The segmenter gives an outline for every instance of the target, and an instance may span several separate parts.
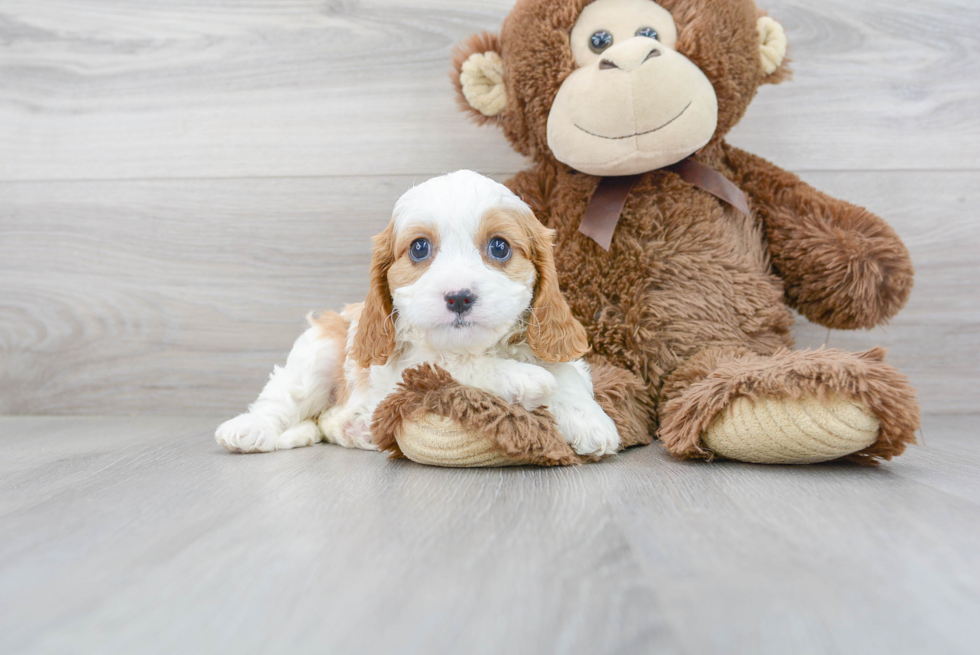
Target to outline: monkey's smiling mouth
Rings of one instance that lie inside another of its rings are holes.
[[[682,109],[680,113],[659,127],[646,131],[624,136],[609,137],[594,133],[582,127],[576,123],[575,127],[582,131],[595,137],[610,140],[620,140],[642,136],[656,132],[663,129],[677,120],[686,112],[693,102],[692,100]]]

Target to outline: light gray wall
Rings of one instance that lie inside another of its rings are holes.
[[[370,235],[382,229],[397,196],[416,180],[465,166],[503,178],[524,166],[496,130],[472,126],[456,109],[446,73],[453,43],[476,31],[498,28],[512,0],[274,0],[86,1],[6,0],[0,7],[0,414],[232,413],[255,397],[273,363],[283,359],[307,311],[359,300],[365,291]],[[773,0],[761,2],[788,30],[796,74],[791,83],[763,90],[730,141],[796,172],[820,188],[883,214],[912,249],[919,276],[911,303],[889,327],[866,333],[830,332],[800,320],[800,344],[854,348],[883,344],[917,385],[927,412],[974,412],[980,365],[980,223],[974,217],[980,202],[980,19],[975,0]]]

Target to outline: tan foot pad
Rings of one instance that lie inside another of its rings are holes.
[[[406,423],[398,440],[401,451],[407,458],[422,464],[446,467],[497,467],[519,465],[525,462],[509,456],[493,441],[465,432],[452,419],[429,414],[414,422]]]
[[[834,460],[860,451],[875,443],[879,434],[879,421],[858,404],[835,395],[821,400],[811,396],[799,399],[777,398],[737,398],[722,412],[718,415],[702,436],[703,444],[716,454],[731,459],[754,463],[781,464],[809,464]]]

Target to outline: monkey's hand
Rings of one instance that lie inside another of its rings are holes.
[[[786,302],[814,322],[834,329],[867,329],[887,322],[905,305],[913,285],[913,269],[908,251],[893,229],[881,218],[862,208],[819,192],[789,173],[762,159],[728,146],[726,150],[730,164],[736,171],[736,181],[749,196],[753,212],[762,221],[774,269],[785,281]]]

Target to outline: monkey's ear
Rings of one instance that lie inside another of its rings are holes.
[[[498,121],[507,106],[507,95],[504,79],[504,66],[499,35],[487,32],[472,36],[455,47],[453,54],[453,67],[451,74],[457,93],[457,100],[460,108],[473,116],[481,123]]]
[[[788,78],[790,73],[788,67],[787,51],[788,41],[783,27],[771,17],[763,15],[758,20],[757,25],[762,69],[765,76],[764,82],[776,84]]]

